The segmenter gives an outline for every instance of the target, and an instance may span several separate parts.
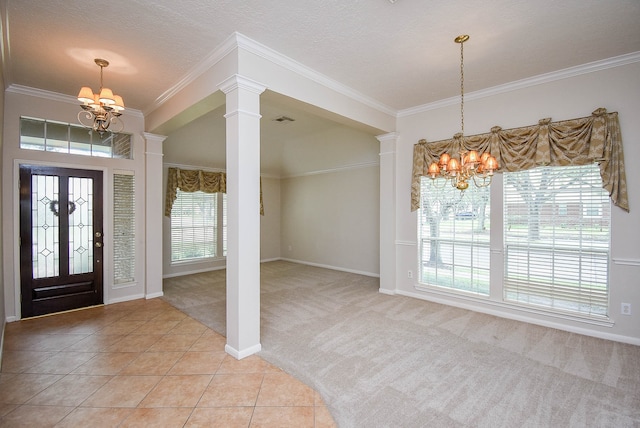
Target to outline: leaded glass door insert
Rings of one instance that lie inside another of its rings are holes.
[[[95,305],[102,303],[102,171],[55,168],[39,166],[20,166],[20,221],[22,316],[26,317]]]

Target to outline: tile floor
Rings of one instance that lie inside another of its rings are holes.
[[[314,390],[257,356],[237,360],[224,352],[225,338],[159,299],[125,302],[6,324],[0,379],[0,426],[5,427],[196,427],[332,427],[336,426],[322,399]]]

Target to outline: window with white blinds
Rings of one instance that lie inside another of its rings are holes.
[[[610,245],[611,206],[608,193],[603,189],[598,165],[594,164],[583,166],[557,167],[543,167],[530,170],[504,174],[504,300],[556,311],[596,317],[607,316],[608,300],[608,273]]]
[[[124,174],[114,174],[113,178],[114,190],[113,216],[114,230],[114,237],[113,241],[114,249],[114,284],[121,284],[135,281],[135,179],[134,175]]]
[[[178,189],[176,199],[172,207],[171,216],[171,258],[172,262],[194,261],[200,259],[213,258],[221,254],[226,257],[226,195],[220,193],[190,192],[183,192]],[[223,239],[219,242],[220,235]]]
[[[489,296],[490,262],[490,195],[488,187],[478,188],[472,184],[466,191],[462,192],[443,179],[433,180],[427,177],[421,177],[421,205],[418,211],[419,284],[441,287],[485,296]]]
[[[223,246],[222,244],[223,250],[223,256],[226,257],[227,255],[227,197],[226,193],[222,195],[223,212],[222,219],[222,226]]]

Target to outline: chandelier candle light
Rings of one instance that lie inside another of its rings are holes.
[[[447,153],[443,153],[440,157],[439,161],[431,164],[428,169],[428,174],[431,179],[444,178],[451,181],[453,186],[462,191],[466,190],[469,185],[468,180],[473,178],[474,184],[478,187],[485,187],[490,185],[493,174],[499,167],[498,163],[495,157],[488,152],[480,154],[475,150],[460,152],[459,158],[454,157]],[[458,136],[462,137],[464,133],[464,67],[463,44],[469,39],[469,35],[460,35],[453,40],[460,44],[461,60],[460,66],[461,78],[461,105],[460,109],[461,115],[461,132]]]
[[[82,87],[77,98],[82,103],[81,108],[84,110],[78,113],[78,121],[85,127],[97,132],[102,136],[106,131],[115,132],[119,132],[123,129],[124,125],[119,117],[124,109],[124,103],[122,97],[118,95],[114,95],[111,89],[103,87],[103,69],[110,64],[107,60],[97,58],[93,61],[100,67],[100,89],[98,94],[93,93],[93,90],[89,87]],[[109,129],[111,124],[116,124],[117,130]]]

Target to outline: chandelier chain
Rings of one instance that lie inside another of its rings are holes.
[[[461,118],[461,132],[464,136],[464,56],[463,52],[464,40],[460,44],[460,59],[461,57],[460,65],[460,74],[461,78],[460,82],[461,100],[460,108]]]
[[[469,187],[469,181],[472,181],[476,187],[486,187],[490,185],[495,171],[499,169],[499,165],[496,158],[488,151],[479,154],[477,150],[467,150],[467,145],[463,143],[458,156],[445,152],[441,154],[439,160],[430,164],[428,168],[428,174],[432,180],[439,178],[444,178],[452,184],[457,190],[463,191]],[[463,43],[469,40],[469,35],[460,35],[453,40],[460,45],[460,109],[461,131],[460,136],[464,136],[464,56]],[[458,139],[458,133],[453,137]]]

